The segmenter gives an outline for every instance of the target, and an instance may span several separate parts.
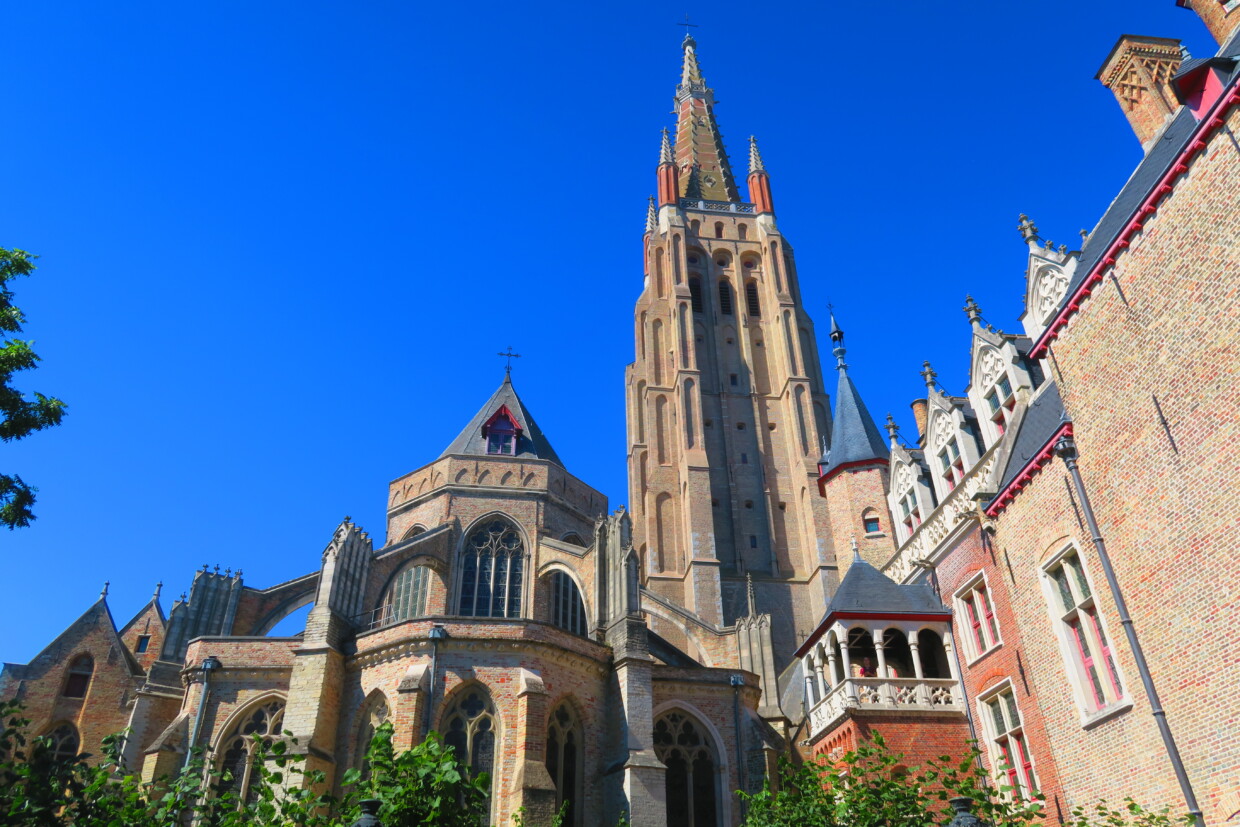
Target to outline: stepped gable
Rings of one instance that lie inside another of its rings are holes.
[[[502,455],[519,458],[547,460],[563,467],[562,462],[515,391],[509,375],[506,375],[500,387],[483,406],[451,444],[441,453],[440,458],[451,455],[484,456],[494,460],[498,455],[488,454],[484,427],[503,410],[511,417],[518,429],[515,452],[511,455]]]

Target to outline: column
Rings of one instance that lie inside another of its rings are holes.
[[[915,677],[918,682],[918,696],[921,704],[930,705],[929,689],[925,682],[923,667],[920,658],[919,649],[918,632],[914,630],[907,633],[907,637],[913,663]]]
[[[890,678],[885,657],[884,636],[884,629],[876,628],[871,631],[877,658],[877,676],[883,680],[879,687],[879,695],[887,704],[894,704],[894,698],[892,694],[892,687],[889,680]]]
[[[826,685],[823,673],[823,662],[820,648],[816,648],[812,656],[814,673],[816,681],[816,687],[819,700],[825,698],[829,690]]]
[[[850,658],[848,648],[848,634],[846,630],[840,646],[841,657],[847,694],[854,706],[857,702],[856,685],[852,678]]]

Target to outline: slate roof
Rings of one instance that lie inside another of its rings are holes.
[[[842,466],[862,461],[875,460],[887,461],[890,451],[876,424],[866,408],[853,382],[844,370],[840,370],[832,428],[830,446],[820,461],[820,472],[825,475]]]
[[[1043,448],[1065,422],[1065,413],[1058,386],[1053,382],[1048,382],[1043,391],[1030,404],[1023,417],[998,488],[1001,493],[1021,471]]]
[[[929,585],[922,583],[907,585],[901,585],[890,579],[869,563],[856,555],[827,609],[824,621],[834,613],[843,612],[856,613],[860,612],[878,615],[905,614],[950,614]]]
[[[1142,203],[1183,151],[1199,123],[1187,107],[1181,107],[1162,134],[1151,148],[1105,213],[1083,247],[1073,278],[1066,291],[1064,301],[1069,300],[1083,281],[1093,270],[1118,236],[1122,233]],[[1240,29],[1219,52],[1219,57],[1240,57]],[[1239,67],[1228,79],[1227,85],[1234,83],[1240,71]]]
[[[510,376],[506,375],[502,384],[459,435],[441,454],[440,458],[450,455],[488,456],[486,449],[486,440],[482,433],[482,427],[502,406],[506,406],[522,430],[516,446],[515,458],[535,458],[551,461],[563,467],[562,462],[518,396],[511,382]]]

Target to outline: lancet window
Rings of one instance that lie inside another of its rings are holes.
[[[718,285],[720,309],[720,313],[728,316],[733,315],[732,290],[729,282],[725,280],[721,280]]]
[[[581,806],[583,795],[583,731],[569,705],[565,703],[557,707],[551,718],[548,729],[546,767],[556,788],[557,798],[557,810],[564,807],[562,824],[566,827],[579,827],[583,824]]]
[[[240,800],[251,802],[256,798],[255,772],[256,754],[260,744],[269,747],[275,738],[281,734],[285,703],[279,699],[270,701],[255,708],[234,727],[231,733],[220,742],[221,762],[224,775],[220,782],[220,792],[233,792]]]
[[[48,736],[53,757],[59,760],[71,760],[79,755],[80,747],[80,736],[75,726],[71,723],[66,722],[61,724],[51,731]]]
[[[1051,563],[1045,570],[1049,583],[1049,596],[1052,612],[1059,624],[1060,635],[1068,655],[1070,673],[1074,675],[1087,711],[1095,712],[1120,701],[1123,696],[1122,684],[1115,662],[1110,641],[1102,622],[1081,558],[1074,548]]]
[[[428,597],[430,580],[430,568],[424,565],[409,564],[398,572],[390,584],[381,604],[380,620],[384,624],[399,623],[425,614]]]
[[[748,314],[752,317],[756,318],[760,317],[760,305],[758,293],[757,283],[753,281],[748,281],[745,287]]]
[[[666,782],[667,822],[678,827],[715,827],[718,823],[718,798],[716,777],[718,761],[701,725],[684,712],[675,710],[664,714],[654,724],[654,740],[656,755],[667,767]]]
[[[458,693],[454,702],[444,715],[442,728],[445,733],[444,741],[447,746],[453,747],[457,759],[467,766],[473,775],[484,772],[491,775],[493,785],[497,736],[496,713],[489,694],[481,685],[473,685]]]
[[[513,618],[520,617],[523,585],[524,550],[522,539],[514,525],[502,519],[491,519],[478,526],[467,538],[461,560],[461,585],[459,613],[466,616]]]
[[[552,572],[550,579],[552,598],[552,622],[558,627],[576,635],[585,636],[587,632],[587,626],[584,605],[579,591],[573,579],[564,571],[557,570]]]
[[[1027,800],[1037,791],[1032,759],[1023,731],[1023,725],[1012,686],[1006,683],[999,691],[981,701],[983,725],[988,737],[991,764],[1008,794],[1020,799]]]
[[[62,693],[65,698],[86,698],[93,674],[93,658],[88,654],[82,654],[73,659],[69,666],[68,673]]]
[[[356,757],[355,764],[361,773],[363,778],[369,778],[371,769],[369,763],[366,759],[370,745],[379,727],[388,720],[389,712],[386,700],[381,696],[376,696],[364,711],[356,748]]]
[[[957,599],[967,628],[966,634],[968,654],[976,659],[1000,643],[998,624],[985,577],[978,579],[958,594]]]

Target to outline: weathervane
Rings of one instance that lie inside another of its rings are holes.
[[[521,358],[521,354],[514,353],[510,344],[507,348],[506,352],[499,352],[498,355],[506,358],[506,376],[510,376],[512,363],[511,362],[511,358]]]

